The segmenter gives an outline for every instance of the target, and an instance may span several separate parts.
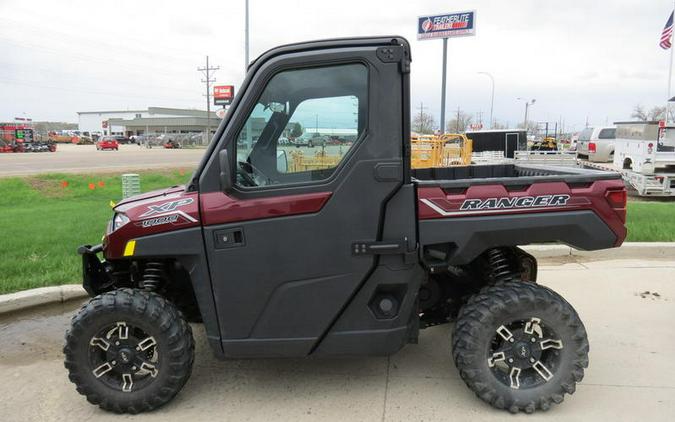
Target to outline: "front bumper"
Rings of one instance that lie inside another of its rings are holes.
[[[83,273],[83,286],[91,298],[107,290],[112,283],[112,279],[106,270],[106,262],[101,262],[96,253],[102,252],[103,248],[102,243],[94,246],[88,245],[82,245],[77,249],[77,253],[82,255]]]

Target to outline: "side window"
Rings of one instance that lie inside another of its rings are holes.
[[[599,134],[598,137],[600,139],[615,139],[616,129],[612,128],[607,128],[609,129],[602,129]]]
[[[330,177],[357,143],[366,126],[367,96],[367,67],[361,64],[346,64],[321,67],[289,70],[278,73],[269,82],[239,133],[236,144],[237,174],[237,184],[246,187],[267,186],[319,181]]]

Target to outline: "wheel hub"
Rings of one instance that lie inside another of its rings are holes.
[[[550,328],[544,325],[539,318],[533,317],[528,320],[519,320],[502,325],[496,329],[487,360],[488,366],[498,380],[514,389],[529,388],[541,385],[549,381],[553,376],[560,363],[560,351],[563,347],[562,341],[558,339],[556,333]]]
[[[135,391],[150,383],[157,376],[159,368],[159,362],[156,342],[154,337],[147,335],[142,329],[129,325],[125,322],[117,322],[114,327],[109,326],[101,330],[90,340],[89,359],[93,375],[111,388],[125,392]]]

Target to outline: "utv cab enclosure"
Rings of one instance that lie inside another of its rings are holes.
[[[79,247],[83,262],[83,284],[93,299],[77,313],[66,335],[65,360],[70,379],[90,402],[110,411],[134,413],[154,409],[175,397],[189,376],[195,350],[189,321],[202,321],[209,342],[216,355],[223,358],[388,355],[417,340],[420,328],[455,321],[451,354],[466,384],[491,405],[514,412],[548,408],[573,390],[588,363],[585,329],[571,305],[550,289],[536,285],[537,261],[516,246],[536,242],[561,242],[587,250],[620,246],[625,236],[625,189],[618,173],[512,165],[410,170],[410,45],[398,36],[319,41],[283,46],[264,53],[250,65],[246,79],[199,166],[187,184],[128,198],[117,204],[101,245]],[[337,128],[356,135],[355,140],[305,150],[282,141],[296,125]]]

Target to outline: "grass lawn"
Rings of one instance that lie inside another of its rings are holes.
[[[628,234],[627,241],[642,242],[671,242],[675,241],[675,202],[653,202],[631,201],[628,203],[627,216],[627,222]]]
[[[119,175],[48,174],[30,177],[0,179],[0,294],[36,287],[73,283],[79,283],[81,279],[81,259],[75,252],[78,245],[99,243],[107,222],[112,216],[110,201],[119,201],[121,197],[121,179]],[[189,170],[168,170],[163,172],[141,173],[141,191],[147,191],[185,183],[191,174]],[[93,190],[88,187],[90,183],[95,184]]]
[[[118,175],[81,175],[49,174],[30,177],[0,179],[0,294],[36,287],[81,282],[81,260],[75,251],[79,245],[98,242],[101,238],[107,222],[111,217],[110,201],[118,201],[121,197],[121,181]],[[628,241],[675,241],[675,202],[635,202],[628,203]],[[141,184],[143,192],[184,183],[189,177],[189,170],[141,172]],[[90,190],[89,184],[93,184],[95,188]]]

